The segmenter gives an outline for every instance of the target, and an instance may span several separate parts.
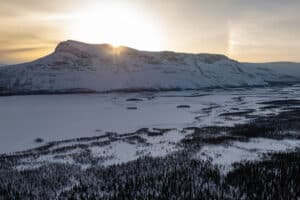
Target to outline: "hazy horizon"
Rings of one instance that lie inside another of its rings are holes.
[[[67,0],[62,2],[58,0],[48,1],[27,0],[26,2],[21,0],[2,0],[0,8],[0,20],[1,24],[0,35],[0,64],[12,64],[31,61],[51,53],[60,41],[75,40],[90,43],[108,43],[118,46],[126,46],[141,50],[154,51],[161,51],[165,50],[178,52],[195,53],[211,53],[222,54],[242,62],[274,62],[279,61],[300,62],[300,29],[297,25],[300,17],[298,10],[300,2],[295,0],[283,1],[279,0],[267,1],[224,0],[220,1],[213,0],[163,1],[158,0],[150,1],[143,0],[139,1],[135,0],[102,1],[88,0],[84,2],[77,0]]]

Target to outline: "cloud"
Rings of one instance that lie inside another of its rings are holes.
[[[21,53],[27,52],[30,51],[39,51],[39,50],[47,48],[48,47],[35,47],[31,48],[25,48],[9,49],[4,49],[0,50],[0,56],[6,54]]]
[[[20,63],[22,62],[34,60],[40,57],[42,57],[52,52],[53,50],[53,48],[51,47],[45,46],[42,46],[38,47],[22,48],[18,48],[4,49],[0,50],[0,53],[1,63],[9,64]]]
[[[28,12],[51,13],[55,13],[68,11],[80,6],[80,2],[82,5],[82,1],[76,0],[64,0],[63,2],[59,0],[44,1],[38,0],[25,0],[27,1],[21,0],[1,0],[1,15],[4,15],[8,13],[8,11],[13,15],[17,14],[22,15]]]

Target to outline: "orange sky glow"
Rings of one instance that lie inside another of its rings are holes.
[[[88,0],[84,1],[76,0],[54,0],[50,1],[30,0],[1,0],[0,9],[0,64],[9,64],[30,61],[51,53],[54,49],[58,42],[71,39],[91,43],[109,43],[115,46],[127,46],[142,50],[157,51],[166,50],[197,53],[214,53],[223,54],[240,61],[251,62],[290,61],[300,62],[300,28],[299,24],[300,15],[298,11],[300,7],[300,2],[295,0],[283,1],[279,0],[267,1],[255,0],[251,1],[239,0],[155,0],[151,1],[145,0],[124,0],[108,1]]]

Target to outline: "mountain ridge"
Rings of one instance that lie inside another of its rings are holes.
[[[283,83],[287,84],[300,82],[300,64],[294,63],[293,64],[287,63],[281,64],[290,68],[290,72],[286,72],[280,67],[280,63],[273,64],[241,63],[224,55],[218,54],[208,54],[202,53],[198,54],[180,53],[168,51],[150,52],[152,51],[141,51],[128,47],[114,47],[108,44],[90,44],[71,40],[67,40],[58,44],[53,53],[34,61],[16,65],[2,66],[0,69],[0,94],[4,95],[9,94],[15,94],[81,92],[99,92],[120,91],[153,90],[192,89],[238,87],[269,86],[272,83]],[[273,70],[272,65],[275,66]]]

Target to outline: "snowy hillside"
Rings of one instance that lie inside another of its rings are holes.
[[[275,82],[285,83],[292,82],[296,82],[300,80],[300,67],[296,69],[297,73],[286,74],[277,68],[273,71],[272,67],[259,64],[244,64],[230,59],[223,55],[203,54],[189,54],[169,52],[150,52],[140,51],[126,47],[113,48],[112,46],[106,44],[98,45],[87,44],[74,41],[67,41],[59,44],[53,53],[45,57],[35,61],[18,65],[1,67],[0,70],[0,93],[7,94],[50,92],[90,92],[95,91],[100,92],[116,90],[138,90],[145,89],[149,90],[188,89],[193,89],[223,87],[260,86]]]
[[[270,63],[243,63],[247,66],[250,66],[258,68],[263,68],[275,71],[275,72],[289,76],[293,76],[300,77],[300,63],[284,62],[272,62]]]

